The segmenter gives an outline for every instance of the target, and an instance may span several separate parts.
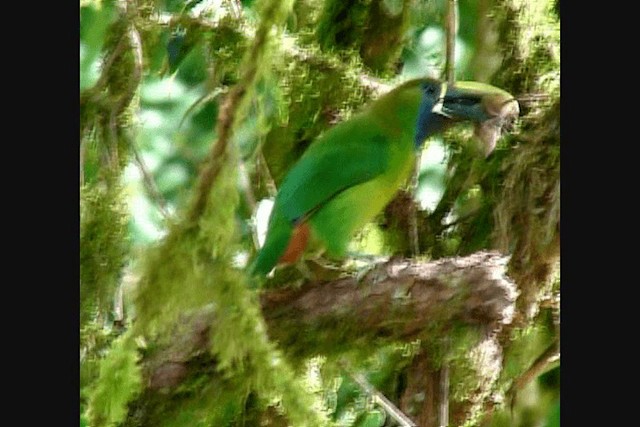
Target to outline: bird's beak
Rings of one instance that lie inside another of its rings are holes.
[[[513,123],[519,114],[519,106],[517,100],[509,93],[491,85],[475,82],[458,82],[451,87],[445,83],[441,84],[440,94],[432,109],[432,113],[440,115],[452,121],[470,121],[474,123],[475,136],[482,142],[482,150],[487,157],[495,147],[497,140],[501,135],[503,130],[510,130]]]

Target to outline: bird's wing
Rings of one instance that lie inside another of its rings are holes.
[[[311,146],[290,171],[280,187],[276,203],[281,213],[292,223],[303,221],[341,192],[351,187],[370,180],[383,173],[388,166],[390,145],[389,138],[375,126],[367,125],[359,120],[352,120],[332,129]]]

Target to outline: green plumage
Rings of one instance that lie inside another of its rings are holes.
[[[312,240],[320,243],[332,257],[342,257],[352,236],[384,208],[401,186],[407,182],[415,162],[416,150],[427,136],[444,128],[445,122],[453,119],[432,115],[431,110],[441,95],[441,83],[427,78],[406,82],[378,99],[352,118],[333,127],[316,140],[287,174],[280,187],[273,208],[264,245],[251,267],[252,274],[266,274],[274,267],[285,252],[297,225],[304,223],[308,224]],[[419,127],[423,128],[423,132],[416,132]]]

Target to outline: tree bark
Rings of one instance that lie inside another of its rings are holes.
[[[479,252],[466,257],[447,258],[432,262],[421,262],[405,259],[393,259],[375,266],[361,277],[348,277],[326,282],[311,282],[297,289],[290,288],[266,290],[261,297],[261,305],[270,336],[293,362],[300,361],[309,356],[339,352],[360,345],[375,347],[391,342],[437,341],[454,325],[481,331],[477,339],[481,341],[489,334],[493,335],[512,320],[517,293],[515,285],[505,274],[508,258],[495,252]],[[211,330],[216,327],[216,310],[213,304],[186,318],[178,325],[172,338],[143,357],[146,390],[133,405],[136,419],[153,422],[154,402],[177,390],[196,376],[208,375],[212,384],[223,385],[227,379],[220,378],[215,368],[216,360],[209,354]],[[387,396],[404,410],[409,407],[415,386],[422,388],[421,377],[416,376],[418,383],[411,382],[402,396]],[[419,353],[419,362],[433,370],[437,364],[432,354]],[[420,420],[429,415],[419,412]]]
[[[354,341],[366,337],[388,340],[410,340],[426,337],[432,329],[429,325],[445,325],[454,322],[494,329],[511,322],[516,294],[515,284],[504,275],[507,259],[495,252],[480,252],[464,258],[449,258],[427,263],[403,259],[394,259],[376,266],[361,278],[348,277],[327,283],[311,283],[299,289],[283,289],[266,292],[262,297],[262,307],[271,337],[296,354],[312,354],[330,347],[337,339]],[[319,333],[324,326],[332,326]],[[290,322],[295,322],[295,327],[291,327]]]

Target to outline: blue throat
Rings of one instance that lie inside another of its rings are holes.
[[[414,148],[419,151],[428,137],[440,131],[444,127],[445,119],[440,115],[432,113],[432,111],[434,104],[425,96],[423,98],[419,107],[418,115],[415,132],[414,143]]]

